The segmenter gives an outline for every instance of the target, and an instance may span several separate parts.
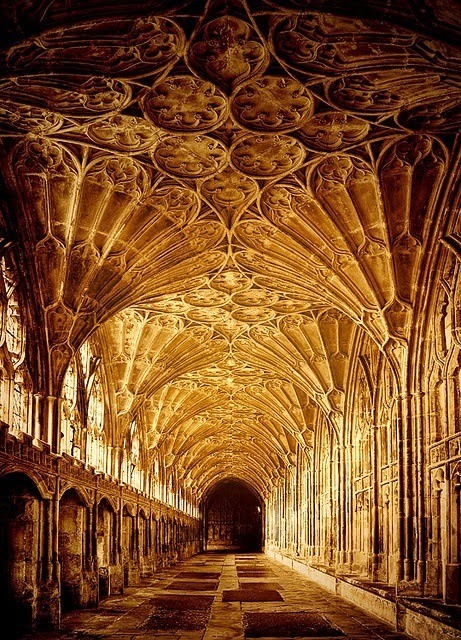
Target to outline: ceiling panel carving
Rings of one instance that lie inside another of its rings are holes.
[[[121,444],[127,417],[140,417],[149,461],[160,455],[180,466],[188,481],[202,488],[228,474],[247,477],[262,491],[299,446],[310,452],[319,420],[342,416],[353,342],[368,334],[383,350],[391,343],[406,344],[421,271],[442,215],[445,183],[457,160],[455,140],[461,120],[459,21],[447,2],[403,0],[395,3],[374,0],[358,11],[333,0],[233,1],[187,2],[90,0],[86,3],[20,0],[4,20],[5,46],[1,53],[0,105],[1,167],[10,198],[1,233],[16,238],[36,280],[46,328],[51,393],[58,393],[71,356],[90,336],[105,361],[116,408],[112,426]]]

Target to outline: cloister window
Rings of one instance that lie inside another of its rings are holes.
[[[138,465],[140,454],[140,443],[137,425],[136,421],[133,421],[130,428],[131,444],[131,460],[134,465]]]
[[[86,383],[88,382],[90,375],[91,364],[93,357],[91,347],[88,341],[82,345],[79,351],[81,360],[83,375]]]
[[[14,272],[8,265],[4,257],[1,261],[1,268],[6,296],[6,317],[5,321],[6,337],[6,346],[14,365],[17,367],[22,360],[24,355],[25,339],[25,332],[21,317],[19,298],[17,288],[17,282],[14,276]]]
[[[105,408],[102,384],[98,374],[96,372],[91,388],[88,403],[88,429],[87,452],[87,463],[99,470],[104,470],[105,466],[105,459],[104,430],[104,426]]]
[[[13,432],[29,432],[29,412],[30,390],[27,377],[23,370],[19,369],[14,372],[13,390],[12,419],[11,418]]]
[[[66,373],[63,386],[63,396],[61,413],[62,451],[67,453],[77,458],[81,458],[81,430],[77,414],[78,371],[75,360],[72,360]]]
[[[20,308],[20,299],[18,291],[18,282],[13,269],[4,256],[0,259],[1,285],[2,297],[1,295],[3,327],[0,343],[3,344],[1,359],[3,364],[2,368],[1,385],[2,397],[9,398],[9,402],[2,406],[2,419],[10,425],[11,432],[18,434],[22,432],[31,433],[32,429],[30,408],[31,390],[30,376],[24,363],[25,349],[25,329],[22,319]]]
[[[359,384],[357,398],[357,422],[353,434],[353,444],[355,449],[354,464],[356,475],[358,477],[369,474],[371,469],[371,445],[370,441],[371,417],[372,413],[370,393],[364,373],[362,372],[359,379]]]
[[[10,385],[10,381],[7,368],[5,366],[3,355],[4,354],[0,354],[1,358],[0,367],[0,420],[6,423],[8,422],[9,394]]]
[[[141,474],[139,469],[140,451],[140,441],[137,420],[133,419],[130,425],[127,436],[125,440],[124,455],[124,461],[122,473],[122,480],[128,484],[140,488],[141,478]]]
[[[155,458],[152,469],[153,491],[153,496],[158,499],[160,499],[160,493],[161,495],[160,486],[161,488],[159,474],[160,476],[160,467],[158,458]]]

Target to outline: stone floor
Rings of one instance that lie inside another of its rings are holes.
[[[128,588],[123,596],[113,596],[101,602],[99,609],[72,612],[64,615],[60,631],[23,636],[22,640],[241,640],[248,638],[342,639],[347,640],[403,640],[409,638],[341,598],[333,595],[293,571],[269,559],[264,554],[227,554],[211,553],[196,556],[143,581],[141,586]]]

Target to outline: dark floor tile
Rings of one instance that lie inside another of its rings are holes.
[[[99,607],[96,612],[98,616],[118,616],[123,615],[128,612],[128,607],[124,608]]]
[[[279,592],[275,590],[265,589],[249,589],[241,588],[243,589],[228,590],[224,590],[222,598],[223,602],[260,602],[279,601],[283,601],[283,599]]]
[[[169,609],[156,609],[152,615],[144,622],[143,629],[150,630],[174,630],[195,631],[205,629],[209,619],[211,609],[205,610],[187,609],[189,610]]]
[[[196,581],[174,581],[164,587],[167,590],[192,591],[212,591],[216,590],[218,586],[218,582]]]
[[[274,590],[278,591],[278,590],[282,589],[281,585],[276,582],[269,582],[271,581],[263,582],[245,582],[239,581],[239,585],[241,589],[266,589]]]
[[[239,578],[246,578],[244,577],[253,578],[274,578],[276,577],[274,573],[270,571],[237,571],[237,574]]]
[[[177,609],[186,610],[193,609],[202,610],[210,608],[214,600],[214,596],[187,595],[167,594],[163,594],[149,600],[149,603],[156,608],[165,609]]]
[[[263,566],[240,566],[236,566],[237,573],[246,572],[255,572],[259,573],[264,572],[274,574],[273,570],[267,567]]]
[[[179,578],[190,578],[200,580],[206,580],[204,579],[213,580],[218,580],[220,576],[220,572],[213,572],[191,571],[182,571],[174,577]]]
[[[273,613],[244,613],[243,618],[243,624],[246,638],[279,637],[289,638],[300,637],[330,637],[345,636],[342,631],[332,626],[324,617],[312,612],[291,612],[287,613],[281,612],[275,612]]]

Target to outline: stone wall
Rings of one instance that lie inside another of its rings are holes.
[[[59,626],[62,612],[80,608],[95,607],[105,597],[123,592],[125,587],[140,584],[142,577],[152,575],[158,570],[197,553],[201,548],[199,520],[129,487],[102,475],[72,459],[51,454],[47,446],[34,444],[31,438],[17,438],[7,433],[7,424],[0,427],[0,540],[1,592],[8,595],[7,615],[14,629],[39,629]]]

